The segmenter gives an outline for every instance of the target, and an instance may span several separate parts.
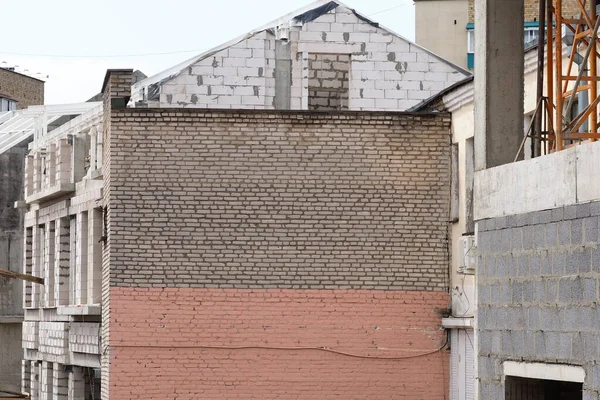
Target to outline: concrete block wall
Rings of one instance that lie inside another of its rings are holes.
[[[39,342],[39,352],[41,355],[42,359],[61,363],[68,364],[69,348],[68,344],[69,336],[69,324],[64,322],[39,322],[39,334],[38,338]]]
[[[21,385],[20,390],[25,393],[31,393],[32,369],[32,365],[31,361],[27,360],[21,360]]]
[[[600,311],[598,305],[600,277],[600,250],[599,245],[600,203],[594,202],[478,221],[478,307],[479,351],[478,358],[480,385],[480,398],[497,398],[503,392],[502,363],[506,360],[577,365],[585,368],[584,399],[597,399],[600,393],[600,373],[599,354],[600,335],[598,331]]]
[[[23,334],[22,341],[23,345],[22,347],[26,349],[32,349],[37,350],[39,347],[39,321],[24,321],[22,327],[23,325]]]
[[[163,85],[160,94],[160,107],[237,108],[259,109],[274,108],[275,84],[274,70],[275,66],[275,45],[274,36],[265,30],[226,49],[222,50],[211,56],[193,65],[181,74]]]
[[[390,398],[400,393],[407,399],[439,399],[445,395],[448,359],[440,316],[448,305],[448,232],[450,156],[449,116],[384,113],[315,114],[307,112],[218,110],[110,109],[110,131],[106,137],[104,193],[108,211],[109,236],[104,256],[102,336],[103,352],[103,398],[163,398],[175,396],[194,398],[345,398],[349,397]],[[351,354],[330,353],[327,348]],[[401,357],[393,362],[384,357]]]
[[[356,16],[351,9],[340,6],[299,28],[294,28],[291,33],[292,55],[301,54],[292,58],[293,87],[300,86],[303,91],[303,97],[307,97],[307,83],[300,80],[303,70],[308,67],[302,55],[316,53],[351,54],[349,106],[349,110],[371,110],[394,111],[405,110],[428,98],[454,83],[465,78],[468,74],[446,63],[410,42],[383,29],[372,25]],[[292,109],[307,109],[300,107],[296,99],[292,96]]]
[[[23,272],[44,278],[44,285],[24,283],[25,296],[24,301],[27,315],[23,327],[23,340],[24,356],[32,366],[28,375],[23,377],[22,387],[30,389],[36,399],[67,399],[69,377],[63,365],[98,365],[100,336],[98,322],[94,334],[83,328],[83,335],[77,325],[70,334],[70,321],[73,315],[95,315],[97,309],[88,305],[99,305],[101,289],[102,241],[101,181],[85,173],[85,159],[99,148],[86,145],[93,138],[86,132],[73,132],[74,147],[64,138],[47,144],[46,152],[38,151],[27,157],[26,189],[29,195],[26,200],[30,210],[24,215],[25,238],[23,253]],[[70,339],[81,357],[76,358],[70,350]],[[77,394],[73,399],[85,398],[83,394]],[[116,90],[116,94],[122,95],[125,91]],[[128,90],[130,84],[122,84]]]
[[[310,87],[308,72],[311,57],[321,54],[334,54],[351,59],[349,70],[349,110],[364,110],[403,111],[437,93],[456,82],[465,78],[469,73],[453,66],[402,38],[357,17],[351,9],[339,6],[311,22],[298,26],[292,22],[289,43],[292,63],[290,105],[293,110],[309,110]],[[178,75],[161,84],[160,95],[160,107],[273,109],[275,96],[275,37],[271,31],[262,31],[249,38],[205,58],[185,69]]]
[[[58,363],[54,363],[53,368],[53,378],[52,376],[53,394],[51,400],[68,400],[68,388],[69,372],[66,372],[63,365]]]
[[[88,323],[74,322],[70,324],[69,337],[69,350],[72,352],[91,354],[100,354],[100,323]]]
[[[63,187],[74,183],[72,176],[72,172],[74,167],[73,160],[73,146],[68,143],[67,139],[61,139],[58,143],[54,143],[43,150],[38,150],[27,155],[25,159],[25,169],[26,173],[24,185],[25,191],[25,200],[30,201],[38,200],[44,195],[49,196]]]
[[[80,367],[74,367],[72,372],[69,374],[68,385],[68,400],[75,399],[85,398],[85,391],[84,368]]]

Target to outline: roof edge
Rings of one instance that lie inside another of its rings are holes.
[[[436,101],[441,99],[447,94],[473,81],[474,81],[474,74],[468,77],[449,86],[438,93],[426,99],[412,107],[406,111],[413,112],[423,112]]]
[[[0,67],[0,70],[6,71],[23,77],[32,79],[33,80],[40,82],[44,84],[47,82],[45,81],[28,75],[15,71],[9,69],[4,67]]]
[[[133,91],[139,90],[142,87],[169,79],[178,75],[186,68],[196,63],[217,52],[230,47],[261,32],[266,31],[284,22],[294,20],[296,17],[318,9],[325,9],[335,4],[337,5],[331,9],[341,7],[345,8],[353,12],[355,16],[363,21],[383,30],[417,48],[456,70],[466,76],[472,76],[471,72],[436,54],[415,42],[372,20],[341,1],[318,0],[312,3],[285,15],[247,33],[212,48],[161,72],[138,82],[132,86]]]

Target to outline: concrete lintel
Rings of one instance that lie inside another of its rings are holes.
[[[474,318],[470,318],[446,318],[442,319],[442,327],[449,329],[455,329],[474,328]]]
[[[61,183],[53,186],[38,193],[32,195],[26,198],[26,203],[34,203],[38,202],[42,200],[47,201],[56,198],[61,197],[66,194],[73,192],[75,189],[75,184],[69,183]]]
[[[57,308],[57,314],[60,315],[101,315],[101,305],[82,305],[80,306],[63,306]]]
[[[100,354],[93,354],[81,353],[71,352],[70,357],[72,365],[94,368],[101,368]]]
[[[479,171],[475,175],[475,219],[480,220],[527,213],[596,201],[600,200],[600,173],[597,167],[597,161],[600,157],[600,142],[585,144],[559,152],[528,160]]]
[[[508,361],[504,361],[503,366],[504,376],[511,376],[534,379],[571,382],[584,383],[586,375],[585,370],[579,366],[538,363],[531,363]]]

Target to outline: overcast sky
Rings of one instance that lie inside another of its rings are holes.
[[[138,69],[150,76],[196,55],[308,4],[311,0],[173,0],[169,1],[145,0],[20,0],[7,2],[2,8],[2,29],[5,39],[0,47],[0,66],[18,66],[20,70],[47,75],[45,100],[46,104],[59,104],[85,101],[100,91],[106,68],[131,68]],[[349,0],[344,3],[410,40],[414,40],[414,6],[412,0]]]

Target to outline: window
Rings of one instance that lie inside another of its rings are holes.
[[[522,378],[520,377],[506,376],[505,383],[505,400],[539,399],[568,400],[581,400],[583,387],[582,383]]]
[[[474,29],[469,29],[467,32],[467,52],[470,53],[474,53],[475,51],[475,33]]]
[[[0,97],[0,112],[3,112],[16,110],[16,101],[9,99]]]
[[[530,47],[537,43],[539,36],[539,22],[526,22],[524,26],[524,44],[526,48]],[[467,65],[469,69],[474,69],[475,38],[475,28],[473,23],[469,23],[466,28],[467,30]]]
[[[471,23],[467,25],[467,67],[470,69],[474,69],[474,63],[475,41],[475,37],[474,24]]]
[[[524,33],[524,40],[525,48],[531,47],[533,45],[537,43],[539,36],[539,28],[537,27],[526,27]]]

